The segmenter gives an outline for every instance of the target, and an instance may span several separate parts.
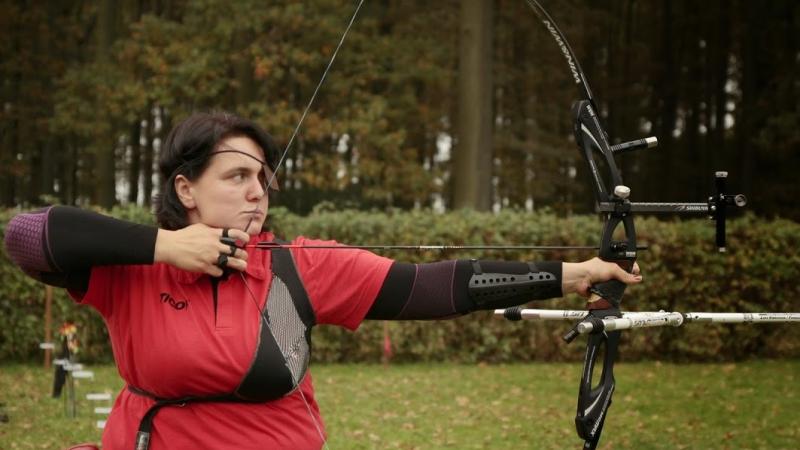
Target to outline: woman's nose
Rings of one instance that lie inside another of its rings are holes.
[[[265,195],[266,189],[262,181],[256,177],[254,182],[250,186],[248,191],[249,193],[249,198],[259,199]]]

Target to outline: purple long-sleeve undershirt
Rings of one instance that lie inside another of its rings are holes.
[[[4,242],[8,255],[26,274],[45,283],[63,287],[84,286],[92,267],[101,265],[148,264],[153,262],[155,244],[158,228],[129,222],[72,207],[62,206],[53,206],[44,209],[19,214],[12,218],[6,227]]]
[[[36,278],[42,272],[56,272],[61,270],[53,263],[47,238],[48,218],[51,207],[31,212],[18,214],[7,224],[4,241],[7,253],[15,264],[19,266],[24,272]]]

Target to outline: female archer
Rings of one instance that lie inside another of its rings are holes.
[[[270,137],[253,122],[226,113],[194,114],[175,127],[167,138],[159,161],[163,184],[156,205],[158,228],[122,221],[75,208],[57,206],[15,216],[6,228],[5,244],[12,259],[25,273],[45,283],[66,288],[77,303],[89,305],[99,311],[106,322],[118,371],[127,384],[118,396],[103,433],[104,449],[230,448],[241,449],[321,449],[327,441],[309,370],[311,328],[316,325],[331,324],[355,330],[363,320],[422,320],[451,318],[479,310],[501,308],[574,293],[588,297],[590,285],[615,278],[628,284],[641,282],[641,276],[596,258],[580,263],[455,260],[424,264],[401,263],[360,249],[332,249],[338,243],[297,237],[286,247],[264,228],[269,204],[269,190],[278,188],[274,174],[280,153]],[[270,251],[247,251],[268,241]]]

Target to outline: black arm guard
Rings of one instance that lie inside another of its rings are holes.
[[[522,304],[534,300],[540,300],[562,296],[561,282],[562,262],[548,261],[528,264],[514,261],[487,261],[451,260],[425,264],[393,263],[381,289],[366,317],[373,320],[433,320],[459,316],[478,310],[501,308]]]
[[[521,304],[536,299],[547,298],[553,294],[557,288],[560,295],[560,277],[551,272],[539,270],[534,263],[528,263],[528,273],[485,273],[482,269],[478,260],[472,260],[473,274],[469,281],[469,296],[477,310],[504,308]]]

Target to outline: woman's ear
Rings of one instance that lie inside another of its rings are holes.
[[[184,175],[177,175],[175,178],[174,185],[175,191],[182,205],[188,210],[196,208],[196,202],[193,194],[194,194],[191,183]]]

